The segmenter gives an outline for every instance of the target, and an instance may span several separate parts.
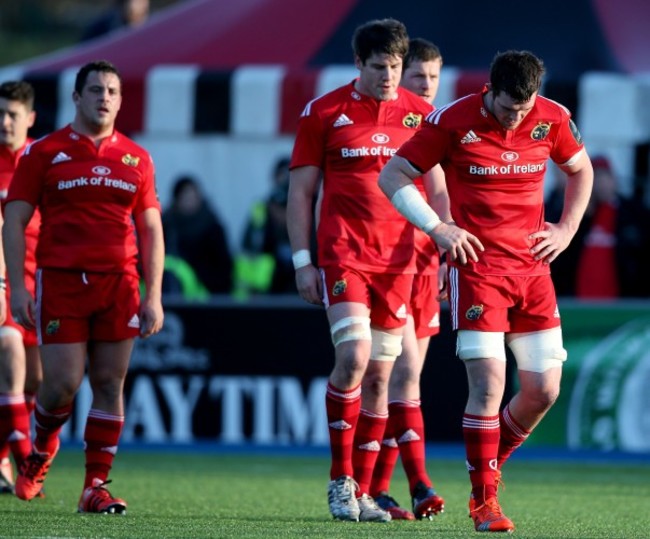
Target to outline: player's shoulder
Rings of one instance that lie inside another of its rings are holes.
[[[133,139],[120,132],[115,131],[113,137],[114,137],[113,144],[116,148],[140,155],[149,155],[148,150],[138,143]]]
[[[451,126],[459,123],[464,123],[468,121],[475,121],[480,117],[485,118],[486,114],[481,93],[477,94],[470,94],[457,99],[443,106],[436,108],[426,116],[426,122],[433,125],[446,125]]]
[[[551,121],[555,120],[556,121],[568,120],[571,116],[571,112],[567,107],[556,101],[541,95],[538,95],[536,101],[536,114],[546,117]]]
[[[61,147],[67,145],[71,140],[70,135],[71,131],[65,127],[47,134],[37,139],[30,139],[23,153],[23,156],[30,155],[45,155],[54,152],[58,152]]]
[[[353,82],[347,84],[334,89],[319,96],[309,101],[303,110],[301,116],[305,116],[318,115],[323,116],[347,103],[360,101],[361,97],[355,89]]]

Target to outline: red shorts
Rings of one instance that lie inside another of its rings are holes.
[[[436,335],[440,332],[440,304],[436,298],[438,294],[438,278],[436,274],[425,274],[421,275],[415,275],[413,282],[411,299],[410,304],[411,310],[414,320],[416,336],[418,339]]]
[[[10,304],[10,287],[7,287],[6,293],[7,309],[6,319],[4,325],[2,326],[15,328],[21,334],[24,347],[31,347],[38,345],[37,335],[35,330],[30,330],[26,329],[15,321],[11,313]],[[25,283],[29,292],[30,290],[33,296],[35,287],[33,274],[26,272],[25,275]]]
[[[449,287],[452,324],[453,329],[513,333],[540,331],[560,326],[560,317],[554,288],[550,274],[537,276],[483,276],[470,271],[450,267],[449,276]]]
[[[133,338],[139,335],[139,320],[138,315],[140,303],[139,282],[137,276],[130,274],[109,274],[47,269],[39,269],[37,273],[37,296],[36,300],[37,328],[39,344],[86,342],[90,340],[105,341],[119,341]]]
[[[321,268],[324,283],[325,295],[324,299],[326,307],[345,302],[352,302],[365,304],[370,310],[371,325],[387,329],[402,327],[406,324],[410,300],[413,275],[407,274],[362,273],[352,269],[337,266]]]

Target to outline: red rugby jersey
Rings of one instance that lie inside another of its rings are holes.
[[[136,273],[137,246],[133,217],[148,208],[160,209],[155,189],[153,162],[148,152],[131,140],[117,131],[102,141],[98,148],[88,137],[78,134],[68,126],[35,142],[29,146],[19,163],[9,190],[7,201],[22,200],[40,209],[42,222],[36,257],[38,267],[103,272]]]
[[[25,257],[25,268],[26,286],[30,292],[34,293],[34,281],[36,266],[36,261],[35,254],[41,220],[40,217],[40,212],[36,210],[26,228],[25,233],[26,250]],[[3,207],[7,196],[10,184],[19,160],[33,139],[28,139],[23,147],[14,152],[10,150],[7,146],[0,145],[0,199]]]
[[[544,228],[543,184],[549,158],[559,164],[567,163],[584,148],[567,108],[542,96],[537,97],[534,107],[516,130],[505,130],[484,106],[483,93],[469,95],[435,111],[428,116],[423,127],[397,152],[421,170],[428,170],[437,163],[442,164],[449,194],[452,217],[458,226],[469,231],[480,239],[486,250],[480,254],[478,263],[469,262],[468,267],[483,275],[540,275],[549,273],[549,266],[534,260],[529,250],[533,243],[527,236]]]
[[[419,129],[425,115],[431,111],[431,106],[419,97],[400,87],[394,100],[380,101],[356,91],[352,82],[310,102],[301,115],[291,161],[291,167],[316,166],[323,171],[322,203],[317,234],[319,265],[342,265],[363,271],[394,273],[412,273],[416,270],[413,256],[413,227],[395,209],[378,187],[378,176],[382,168],[399,147]]]

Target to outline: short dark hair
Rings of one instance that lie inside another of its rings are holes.
[[[405,25],[400,21],[390,18],[380,19],[370,21],[360,26],[355,30],[352,41],[352,46],[354,54],[364,64],[369,57],[376,53],[385,54],[402,58],[407,54],[409,42],[408,34]]]
[[[89,74],[94,71],[104,73],[111,73],[116,75],[120,82],[120,87],[122,84],[122,79],[118,69],[110,62],[105,60],[99,60],[90,62],[81,67],[76,76],[74,89],[77,94],[81,94],[86,83]]]
[[[427,62],[435,60],[439,58],[442,63],[442,56],[438,47],[431,42],[423,38],[412,38],[409,42],[409,48],[407,53],[404,58],[403,69],[406,70],[413,61]]]
[[[528,51],[509,50],[505,52],[496,54],[490,67],[490,79],[491,89],[495,96],[503,91],[517,103],[523,103],[529,101],[534,93],[540,90],[545,69],[543,61]]]
[[[35,94],[33,86],[29,83],[25,81],[8,81],[0,84],[0,97],[12,101],[16,101],[22,103],[29,111],[33,110],[34,104]]]

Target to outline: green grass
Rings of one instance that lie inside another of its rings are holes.
[[[112,474],[111,492],[128,501],[128,515],[82,515],[75,513],[83,476],[83,457],[81,449],[65,448],[57,456],[46,482],[47,498],[25,502],[10,496],[0,497],[0,537],[169,538],[352,538],[359,539],[381,537],[412,539],[437,537],[442,539],[478,537],[467,515],[469,483],[462,459],[428,459],[428,468],[438,490],[446,498],[446,512],[433,521],[397,522],[382,524],[335,522],[329,516],[325,494],[329,463],[327,456],[196,453],[146,452],[121,449]],[[556,462],[518,459],[511,462],[503,472],[508,487],[499,495],[505,512],[517,525],[516,537],[524,538],[603,539],[650,538],[650,465]],[[407,486],[400,466],[394,479],[392,494],[405,505],[408,501]]]

